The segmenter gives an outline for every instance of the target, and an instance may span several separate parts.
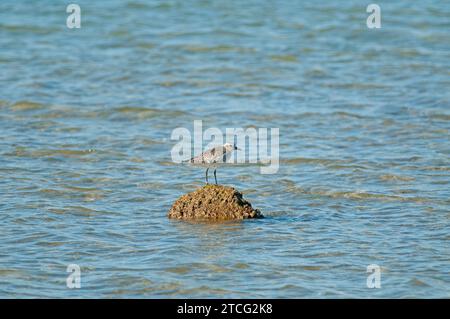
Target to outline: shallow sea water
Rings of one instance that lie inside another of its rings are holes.
[[[367,29],[365,1],[148,1],[76,1],[82,9],[82,29],[67,29],[65,1],[2,1],[0,8],[0,297],[45,297],[230,298],[289,298],[450,297],[450,71],[450,4],[440,1],[403,2],[377,1],[382,10],[382,29]],[[165,216],[176,198],[203,185],[203,171],[171,163],[170,151],[176,141],[169,140],[174,127],[192,128],[193,120],[203,120],[204,127],[271,127],[280,128],[280,169],[276,175],[259,175],[259,166],[240,166],[218,169],[219,182],[238,188],[267,218],[260,220],[214,224],[171,221]],[[67,267],[70,263],[81,266],[81,289],[66,288]],[[381,266],[381,289],[368,289],[366,284],[368,264]]]

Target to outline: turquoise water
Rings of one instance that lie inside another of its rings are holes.
[[[0,1],[0,8],[0,297],[114,297],[183,297],[363,298],[450,297],[450,70],[450,4],[442,1],[401,2],[381,1],[382,29],[367,29],[366,1],[95,1],[76,1],[82,8],[81,30],[66,28],[66,1]],[[216,224],[200,224],[171,221],[165,216],[176,198],[203,185],[203,171],[171,163],[171,132],[176,127],[192,128],[193,120],[203,120],[204,127],[274,127],[280,129],[280,169],[276,175],[260,175],[258,165],[218,169],[219,182],[238,188],[267,217],[262,220]],[[66,288],[67,267],[70,263],[81,266],[81,289]],[[368,264],[381,266],[381,289],[369,289],[366,285]]]

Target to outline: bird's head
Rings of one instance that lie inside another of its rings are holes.
[[[226,143],[225,145],[224,143],[224,148],[225,148],[227,152],[235,150],[242,150],[235,145],[237,144]]]

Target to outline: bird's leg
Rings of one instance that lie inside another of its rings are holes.
[[[217,181],[216,173],[216,169],[214,169],[214,174],[216,186],[218,184]]]
[[[209,166],[206,170],[206,175],[205,173],[206,177],[206,184],[210,184],[208,182],[208,174]]]

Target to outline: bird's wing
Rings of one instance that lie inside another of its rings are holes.
[[[211,163],[220,162],[225,162],[226,158],[226,151],[224,147],[222,146],[218,146],[210,149],[195,157],[191,158],[190,162],[192,163],[199,164]]]

